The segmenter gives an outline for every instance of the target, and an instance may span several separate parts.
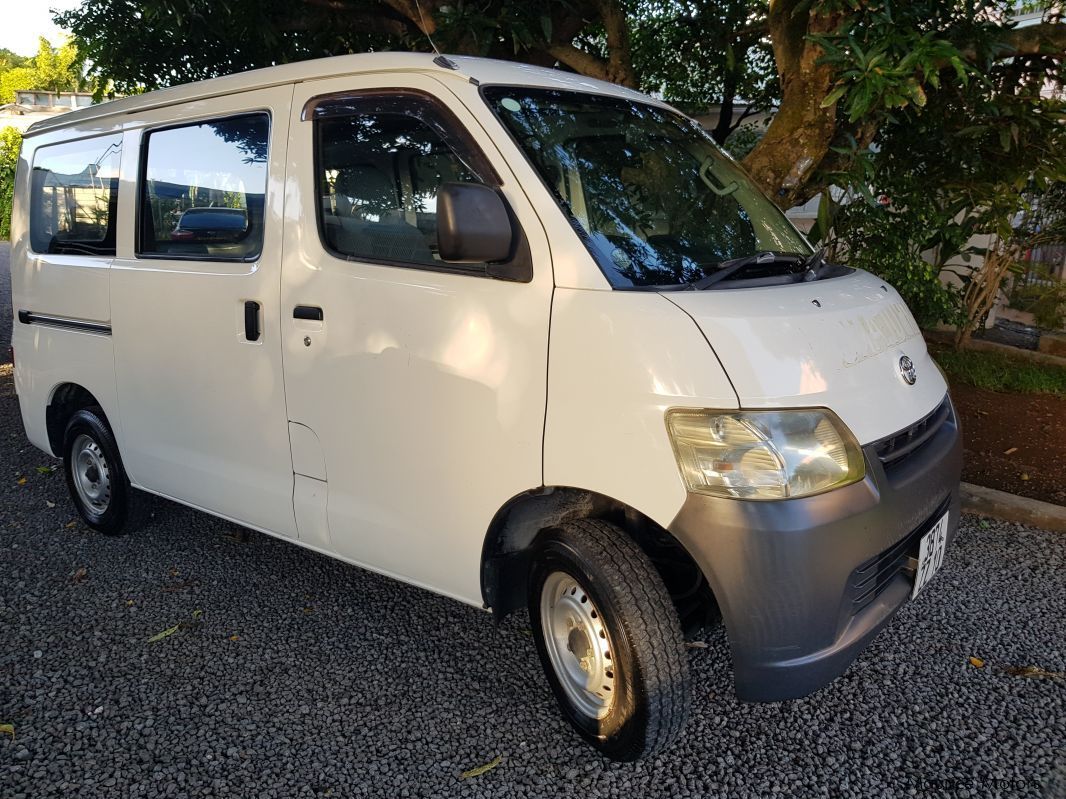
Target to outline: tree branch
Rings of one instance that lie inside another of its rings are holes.
[[[608,80],[636,88],[637,82],[630,50],[628,21],[621,5],[613,0],[599,0],[598,9],[605,30],[608,54]]]
[[[748,117],[758,113],[759,110],[754,103],[749,102],[736,120],[729,129],[730,134],[736,130]]]
[[[363,4],[358,7],[352,5],[346,0],[302,0],[303,5],[316,11],[292,17],[278,17],[275,23],[282,32],[315,31],[321,24],[320,11],[330,15],[341,16],[349,23],[356,25],[361,29],[398,37],[417,34],[420,29],[414,21],[388,7],[378,6],[371,6],[368,11]]]
[[[1036,25],[1012,28],[1003,32],[1002,43],[1003,49],[996,54],[999,59],[1026,55],[1048,55],[1062,58],[1066,53],[1066,23],[1045,22]]]
[[[384,4],[412,22],[424,34],[431,35],[438,29],[434,17],[435,5],[429,0],[420,8],[418,3],[413,0],[381,0]]]
[[[602,59],[570,44],[550,44],[545,49],[551,56],[582,75],[603,80],[609,80],[609,65]]]
[[[741,28],[729,34],[731,39],[738,40],[750,39],[756,41],[770,34],[770,26],[768,20],[764,19],[758,23]]]

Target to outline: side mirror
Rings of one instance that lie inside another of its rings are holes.
[[[437,224],[438,252],[443,261],[455,263],[489,263],[506,261],[511,258],[514,241],[514,233],[506,203],[497,191],[481,183],[446,182],[439,187],[437,198]]]

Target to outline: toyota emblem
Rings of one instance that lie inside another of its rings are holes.
[[[900,357],[898,364],[900,374],[903,380],[909,385],[914,385],[917,378],[915,367],[911,359],[908,356],[904,355]]]

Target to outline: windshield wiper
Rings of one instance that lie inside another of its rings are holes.
[[[815,252],[804,261],[803,266],[805,270],[803,279],[805,283],[817,280],[821,278],[829,267],[825,257],[827,251],[827,247],[822,247]]]
[[[807,259],[799,254],[767,251],[720,262],[716,271],[704,277],[689,283],[688,288],[692,290],[704,290],[731,276],[741,270],[752,265],[778,262],[799,263],[806,264]]]

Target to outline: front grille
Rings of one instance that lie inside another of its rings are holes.
[[[885,466],[894,465],[916,452],[934,436],[940,428],[951,416],[951,405],[949,399],[946,395],[940,405],[933,411],[911,426],[876,442],[872,446],[878,457]]]
[[[856,615],[864,609],[880,595],[893,581],[898,575],[904,572],[912,573],[916,568],[921,538],[948,509],[947,499],[927,520],[892,546],[862,564],[853,571],[849,580],[849,591],[851,598],[851,615]]]

